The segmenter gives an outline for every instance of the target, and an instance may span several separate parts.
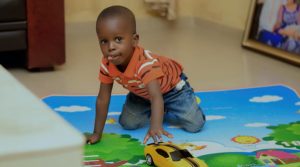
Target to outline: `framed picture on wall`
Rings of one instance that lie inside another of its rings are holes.
[[[300,65],[300,0],[251,0],[250,10],[242,43],[242,46],[258,51],[262,52],[266,54],[289,62],[295,64]]]

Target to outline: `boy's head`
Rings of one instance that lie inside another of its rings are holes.
[[[135,46],[138,44],[139,37],[136,31],[136,26],[135,17],[133,13],[127,8],[122,6],[112,6],[103,10],[99,15],[97,19],[96,26],[96,30],[100,45],[101,50],[104,56],[112,63],[122,68],[126,68],[133,54]]]

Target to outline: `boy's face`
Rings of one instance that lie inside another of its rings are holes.
[[[138,35],[133,33],[132,26],[131,28],[130,22],[126,21],[123,17],[119,17],[115,16],[117,17],[110,17],[102,19],[101,21],[97,23],[97,35],[100,43],[100,47],[104,57],[106,57],[109,61],[115,65],[120,66],[124,68],[126,68],[133,54],[135,46],[138,44],[139,37]]]

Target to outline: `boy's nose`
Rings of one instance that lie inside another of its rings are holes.
[[[111,51],[115,50],[115,46],[113,42],[109,42],[109,51]]]

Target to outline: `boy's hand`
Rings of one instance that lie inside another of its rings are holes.
[[[87,137],[86,142],[88,144],[93,144],[97,143],[100,139],[101,138],[100,134],[96,133],[92,134],[92,135]]]
[[[151,136],[154,142],[154,143],[158,144],[156,143],[161,142],[163,141],[162,139],[162,135],[164,135],[168,137],[169,138],[173,138],[173,135],[166,131],[162,128],[150,128],[147,133],[144,139],[144,142],[143,142],[145,145]]]

